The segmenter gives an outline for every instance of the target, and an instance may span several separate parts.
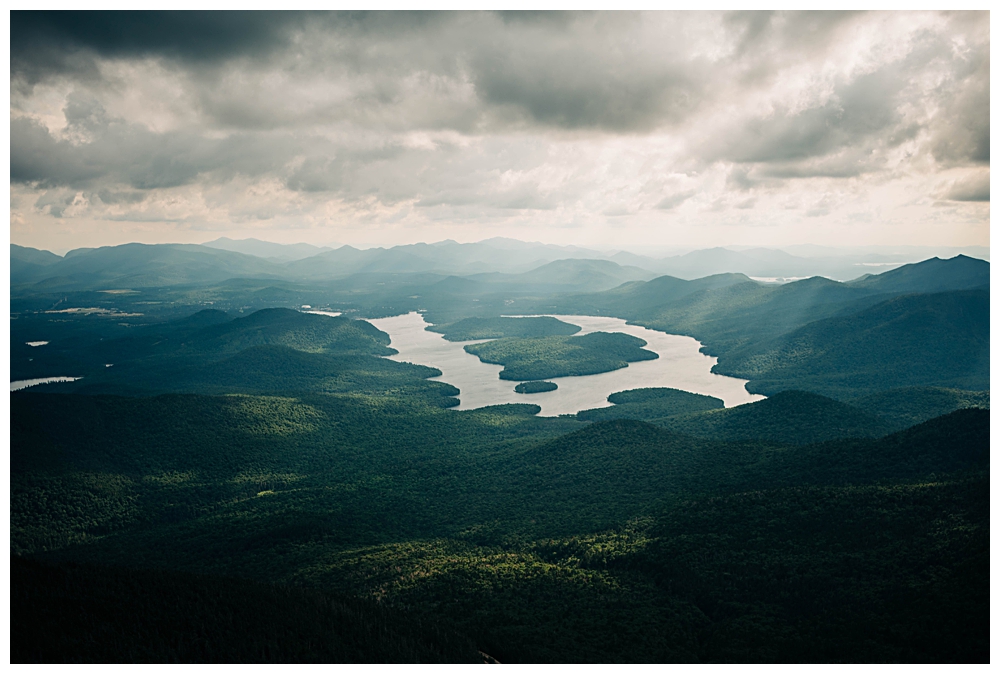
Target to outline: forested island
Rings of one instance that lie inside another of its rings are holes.
[[[51,281],[22,280],[12,284],[11,363],[15,378],[73,375],[77,381],[31,387],[11,394],[12,661],[461,662],[980,662],[989,660],[989,508],[988,263],[956,258],[943,265],[918,264],[851,283],[804,281],[769,287],[735,275],[686,281],[664,277],[599,292],[540,296],[544,288],[498,282],[475,303],[456,299],[456,282],[393,275],[322,284],[254,278],[141,286],[99,259],[73,282],[55,268]],[[526,391],[549,388],[543,377],[586,376],[655,357],[641,340],[621,333],[585,333],[562,320],[503,317],[513,305],[519,314],[601,312],[703,339],[722,371],[741,371],[765,400],[728,408],[713,396],[664,387],[615,392],[606,407],[542,418],[539,405],[523,404],[456,410],[462,394],[433,367],[398,361],[390,336],[364,320],[423,308],[434,329],[457,341],[484,339],[466,350],[505,368],[501,376]],[[170,260],[185,251],[155,248],[146,269],[196,269]],[[900,343],[898,355],[877,361],[857,358],[860,348],[879,350],[888,340]],[[113,250],[71,256],[74,265],[112,255]],[[303,313],[302,304],[344,314],[338,317]]]
[[[195,11],[70,8],[9,10],[9,662],[47,667],[239,664],[399,664],[658,665],[689,664],[950,666],[991,662],[990,11],[590,11]]]
[[[558,389],[558,385],[554,382],[542,381],[529,381],[520,383],[515,386],[515,392],[525,394],[539,393],[553,391]]]
[[[581,336],[530,338],[504,338],[465,346],[466,351],[479,357],[482,361],[505,366],[500,375],[500,379],[517,380],[539,380],[556,377],[589,375],[627,367],[629,362],[657,359],[657,354],[641,348],[646,345],[644,340],[622,333],[610,333],[596,332]]]
[[[450,341],[465,341],[502,338],[506,337],[537,338],[561,335],[568,336],[579,332],[581,328],[552,317],[544,317],[471,317],[449,324],[429,326],[429,330],[442,333]]]

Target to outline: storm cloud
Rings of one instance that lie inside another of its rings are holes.
[[[946,199],[966,238],[989,241],[989,13],[741,13],[129,12],[11,12],[11,235],[35,246],[75,220],[75,236],[99,235],[102,221],[142,223],[133,231],[151,237],[151,223],[163,222],[155,237],[195,241],[205,229],[258,237],[266,227],[319,243],[481,238],[501,234],[558,240],[572,229],[586,242],[707,239],[714,243],[737,222],[768,227],[776,243],[815,225],[863,233],[876,213],[886,221],[885,236],[903,236],[904,226],[941,216],[935,204]],[[926,225],[935,236],[947,228]]]

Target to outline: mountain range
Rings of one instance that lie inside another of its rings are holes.
[[[432,273],[463,276],[494,273],[515,274],[531,271],[551,262],[569,260],[606,261],[631,270],[623,274],[616,272],[612,276],[629,280],[664,275],[688,280],[724,273],[739,273],[767,282],[781,282],[819,275],[838,280],[852,280],[923,259],[914,255],[865,252],[851,254],[825,249],[801,256],[781,250],[765,248],[734,249],[718,247],[658,258],[626,252],[608,253],[576,246],[559,246],[498,238],[463,244],[451,241],[402,245],[389,248],[319,247],[308,244],[279,244],[253,239],[234,240],[223,237],[200,245],[188,244],[137,244],[72,250],[61,257],[49,252],[11,244],[11,284],[16,285],[46,281],[50,287],[94,286],[111,281],[145,287],[217,280],[222,275],[302,281],[332,280],[360,273]],[[165,266],[176,267],[167,274]]]

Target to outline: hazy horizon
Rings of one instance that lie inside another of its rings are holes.
[[[527,663],[990,662],[990,11],[328,12],[10,11],[9,424],[11,662]]]
[[[684,255],[690,252],[720,248],[736,251],[759,249],[780,250],[799,257],[844,256],[871,254],[907,255],[922,259],[926,256],[950,257],[961,254],[989,260],[989,246],[917,246],[905,244],[898,245],[848,246],[820,246],[809,244],[795,244],[784,246],[752,245],[733,245],[719,244],[713,246],[695,247],[691,246],[642,248],[633,247],[575,246],[607,255],[623,252],[654,258],[662,258]],[[312,244],[302,241],[283,243],[255,237],[236,239],[229,237],[218,237],[203,241],[191,242],[171,241],[157,242],[166,245],[172,244],[205,245],[224,239],[235,242],[248,241],[258,241],[263,243],[292,246],[305,244],[321,249],[336,249],[346,245],[361,250],[377,248],[392,248],[395,244],[367,244],[363,243],[347,244],[334,243],[323,245]],[[456,241],[452,238],[438,241],[420,241],[402,245],[438,245],[447,243],[466,244],[486,243],[492,239],[482,239],[474,241]],[[73,250],[96,248],[102,246],[54,247],[41,249],[63,256]],[[555,244],[502,237],[491,237],[514,240],[524,244],[544,246],[574,247],[573,244]],[[126,241],[116,245],[124,245],[128,243],[140,243],[156,245],[141,241]]]
[[[450,239],[465,243],[498,237],[606,250],[661,251],[731,246],[989,246],[989,14],[920,12],[378,13],[249,13],[11,12],[11,243],[55,251],[127,243],[202,243],[222,237],[327,246],[384,247]]]

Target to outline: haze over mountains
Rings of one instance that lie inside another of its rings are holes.
[[[501,11],[10,11],[9,534],[9,659],[14,663],[730,663],[987,663],[991,662],[990,12],[940,11]]]
[[[480,652],[502,661],[988,661],[989,263],[966,255],[933,257],[887,270],[850,261],[856,277],[846,283],[819,275],[780,283],[753,279],[816,260],[781,251],[710,249],[663,260],[494,239],[476,245],[447,242],[381,249],[277,247],[261,242],[212,242],[255,254],[205,245],[128,245],[72,251],[64,256],[11,244],[11,378],[77,377],[12,392],[12,549],[18,643],[16,659],[169,659],[188,652],[160,638],[165,628],[204,637],[223,650],[184,657],[266,660],[466,660]],[[505,390],[567,375],[577,382],[653,362],[680,367],[680,358],[620,332],[578,334],[572,315],[617,319],[700,343],[689,350],[705,367],[766,398],[734,407],[691,386],[645,383],[609,394],[606,406],[546,417],[534,401],[570,387],[523,395],[524,402],[460,409],[461,383],[432,361],[406,362],[405,341],[377,318],[412,313],[420,334],[483,342],[454,346],[481,364],[498,363]],[[338,638],[322,649],[299,625],[305,619],[331,626]],[[260,613],[255,596],[278,606],[246,634],[227,627]],[[690,279],[654,271],[660,265],[723,271]],[[136,622],[115,617],[122,606],[151,606]],[[382,624],[364,640],[352,626],[360,620]],[[213,596],[211,619],[200,609],[204,592]],[[255,652],[257,634],[277,635]],[[939,616],[956,631],[938,636]],[[305,596],[271,583],[302,585]]]
[[[775,272],[783,264],[807,265],[816,258],[797,258],[781,251],[711,249],[653,263],[726,270],[690,280],[649,270],[650,260],[616,254],[617,260],[586,257],[595,251],[496,239],[474,244],[440,243],[362,250],[347,246],[289,260],[312,249],[251,241],[221,243],[258,251],[269,257],[199,245],[127,245],[72,251],[63,257],[11,244],[12,307],[57,312],[85,310],[141,316],[157,306],[156,315],[180,319],[185,306],[206,306],[239,313],[273,307],[325,306],[358,318],[376,318],[420,311],[431,325],[445,325],[468,318],[551,313],[611,316],[662,332],[695,337],[705,353],[718,357],[713,372],[748,380],[748,392],[769,395],[794,388],[845,400],[899,387],[934,386],[966,390],[989,390],[989,262],[961,255],[945,260],[934,258],[842,282],[817,275],[783,283],[756,280],[739,268]],[[11,367],[25,379],[66,374],[71,369],[58,358],[64,347],[55,345],[38,354],[24,346]],[[109,378],[106,372],[88,374],[88,383]],[[64,352],[79,357],[78,347]],[[108,354],[107,363],[122,359]]]
[[[252,255],[276,261],[292,261],[308,257],[331,250],[329,246],[319,247],[304,243],[290,244],[279,244],[252,238],[236,240],[225,237],[201,244],[209,247]]]
[[[11,244],[11,284],[15,285],[44,282],[50,287],[96,287],[113,281],[122,285],[145,287],[220,280],[239,277],[310,281],[336,279],[363,273],[427,273],[462,276],[482,282],[545,282],[555,285],[574,285],[583,290],[607,290],[625,281],[646,280],[662,274],[689,280],[722,273],[741,273],[767,282],[818,276],[845,281],[931,257],[916,249],[903,253],[862,251],[851,254],[836,249],[808,248],[809,255],[794,255],[778,249],[756,248],[737,250],[719,247],[659,259],[626,252],[609,253],[572,246],[557,246],[497,238],[465,245],[451,241],[380,248],[360,249],[348,246],[332,249],[303,244],[277,244],[254,239],[234,240],[223,238],[203,244],[125,244],[120,246],[71,250],[64,256]],[[988,249],[975,249],[976,257],[988,259]],[[562,261],[559,265],[545,269],[545,264]],[[513,277],[531,271],[533,276]],[[574,264],[568,260],[590,260]]]

